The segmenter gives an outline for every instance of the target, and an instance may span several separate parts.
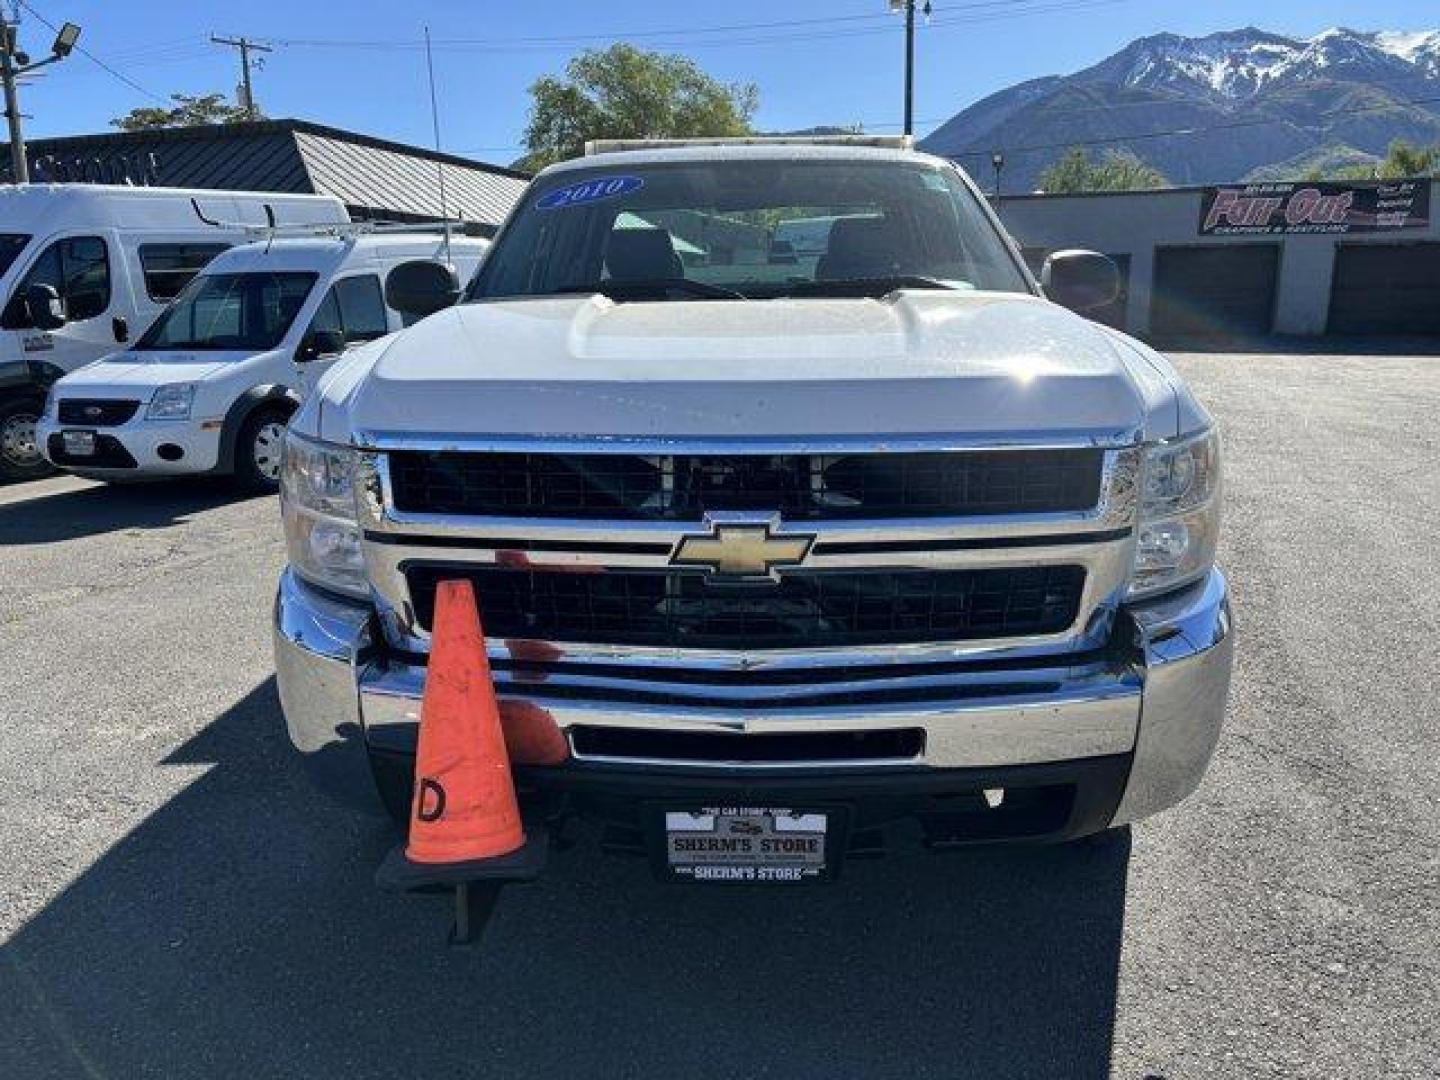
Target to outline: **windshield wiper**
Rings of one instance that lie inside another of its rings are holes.
[[[795,296],[882,296],[899,289],[926,289],[956,291],[956,286],[940,279],[921,275],[898,274],[893,275],[798,282],[787,287],[782,295]]]
[[[749,299],[745,294],[725,287],[682,277],[623,280],[612,279],[562,287],[553,291],[556,294],[585,293],[599,293],[612,298],[624,298],[633,294],[640,294],[649,296],[664,295],[670,292],[681,292],[703,298],[726,299]]]

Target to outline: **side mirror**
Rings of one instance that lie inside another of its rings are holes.
[[[1076,312],[1087,312],[1111,303],[1119,296],[1120,280],[1118,267],[1112,259],[1096,252],[1080,250],[1062,250],[1047,256],[1041,270],[1040,280],[1045,293],[1051,300]]]
[[[35,328],[44,331],[57,330],[67,322],[63,304],[54,286],[41,283],[29,285],[25,292],[24,299],[25,309],[31,323]]]
[[[397,265],[388,274],[385,287],[386,303],[394,310],[418,319],[452,306],[459,299],[461,288],[455,273],[450,267],[426,260],[416,260]]]
[[[301,363],[312,362],[323,357],[337,355],[345,350],[345,340],[342,332],[331,330],[312,330],[304,338],[297,349],[295,360]]]

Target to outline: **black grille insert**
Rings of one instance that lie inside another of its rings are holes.
[[[1061,632],[1076,620],[1085,579],[1083,566],[1060,566],[934,571],[789,572],[776,581],[728,581],[690,572],[614,570],[583,574],[569,571],[413,564],[405,570],[418,621],[429,628],[438,581],[451,577],[473,581],[488,636],[497,638],[600,644],[703,648],[791,648],[968,640]]]
[[[99,399],[86,399],[73,398],[60,400],[58,404],[58,418],[60,423],[93,427],[117,426],[128,422],[136,413],[141,403],[137,400]]]
[[[97,434],[95,438],[95,453],[91,455],[74,455],[66,453],[62,436],[58,434],[51,434],[47,446],[49,456],[54,463],[62,466],[127,469],[137,468],[137,462],[120,441],[111,435]]]
[[[1102,449],[1059,449],[820,455],[683,455],[579,454],[399,451],[390,454],[390,480],[394,504],[399,511],[485,516],[699,520],[706,511],[751,510],[782,513],[788,519],[826,519],[961,516],[1083,511],[1095,507],[1100,495]]]
[[[924,752],[924,732],[918,729],[906,729],[826,733],[742,734],[733,735],[576,726],[569,733],[576,753],[582,756],[713,762],[772,763],[822,761],[911,760]]]

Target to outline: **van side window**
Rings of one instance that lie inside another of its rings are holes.
[[[55,288],[62,301],[67,319],[76,322],[94,318],[104,313],[109,308],[111,289],[106,243],[99,237],[70,237],[56,241],[46,248],[19,283],[0,316],[0,329],[29,329],[32,325],[24,304],[25,291],[34,284],[48,284]]]
[[[214,257],[230,247],[226,244],[161,243],[140,245],[138,251],[147,295],[154,301],[167,302],[177,296],[195,275]]]
[[[373,340],[390,332],[387,324],[386,313],[378,278],[373,275],[361,275],[337,281],[327,292],[316,312],[306,334],[316,331],[334,331],[342,334],[346,343]]]
[[[386,335],[389,331],[386,310],[378,277],[371,275],[359,275],[336,282],[334,289],[338,301],[346,342],[367,341]]]

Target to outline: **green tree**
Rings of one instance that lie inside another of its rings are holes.
[[[111,121],[111,125],[125,131],[133,131],[212,124],[226,124],[247,120],[246,111],[243,107],[229,103],[222,94],[214,93],[198,96],[177,93],[170,95],[175,107],[141,107]]]
[[[1440,144],[1429,147],[1423,147],[1403,139],[1396,139],[1390,143],[1385,157],[1372,165],[1350,165],[1331,170],[1315,169],[1305,175],[1305,180],[1389,180],[1440,176]]]
[[[1061,158],[1042,172],[1039,179],[1039,186],[1046,194],[1062,194],[1084,192],[1146,190],[1170,186],[1168,179],[1159,171],[1128,150],[1109,150],[1097,162],[1088,150],[1077,147],[1071,149]]]
[[[712,137],[747,135],[759,100],[754,84],[724,84],[712,78],[685,57],[644,51],[620,42],[603,50],[588,50],[570,60],[564,77],[546,76],[531,85],[532,105],[524,138],[528,153],[515,164],[530,171],[581,153],[586,139]]]

